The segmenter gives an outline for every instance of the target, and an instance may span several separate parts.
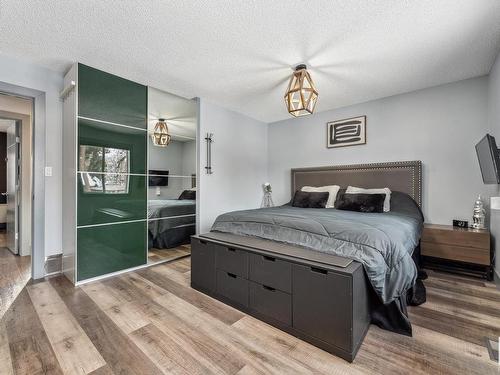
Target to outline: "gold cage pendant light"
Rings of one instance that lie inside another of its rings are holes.
[[[151,137],[152,137],[153,144],[160,147],[165,147],[170,143],[171,139],[166,121],[162,118],[160,118],[156,124],[154,130],[154,131]]]
[[[295,69],[289,83],[288,88],[284,97],[288,112],[292,115],[297,117],[312,114],[314,111],[318,97],[318,93],[315,87],[312,79],[305,64],[300,64]]]

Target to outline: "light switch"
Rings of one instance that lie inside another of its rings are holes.
[[[160,186],[157,186],[156,189],[156,195],[159,196],[161,195],[161,190]]]
[[[490,200],[490,209],[493,210],[500,210],[500,197],[496,196],[498,197],[491,197]]]
[[[45,176],[47,177],[51,177],[52,175],[52,167],[46,166],[45,169]]]

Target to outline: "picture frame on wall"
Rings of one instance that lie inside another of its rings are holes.
[[[332,148],[350,146],[366,144],[366,116],[360,116],[351,118],[333,121],[327,123],[327,147]]]

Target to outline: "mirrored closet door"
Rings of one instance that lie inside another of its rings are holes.
[[[148,263],[155,263],[180,258],[190,254],[190,236],[196,233],[196,195],[197,191],[196,160],[196,142],[197,106],[195,101],[182,98],[150,87],[148,94],[148,241]]]

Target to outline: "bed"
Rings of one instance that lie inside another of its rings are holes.
[[[369,188],[387,187],[391,189],[391,211],[386,213],[365,213],[327,209],[298,208],[286,205],[280,207],[232,212],[220,215],[213,224],[212,231],[204,237],[226,247],[233,246],[248,251],[248,258],[252,260],[255,254],[278,254],[278,259],[292,262],[291,317],[287,325],[273,324],[312,343],[349,360],[353,359],[361,343],[370,321],[386,329],[408,335],[412,332],[406,309],[407,303],[418,304],[425,301],[425,291],[419,279],[419,242],[423,224],[423,216],[421,210],[421,161],[413,161],[313,168],[291,169],[291,194],[305,186],[348,185]],[[314,278],[306,279],[307,274],[301,274],[301,267],[308,266],[313,271],[326,265],[322,274],[336,276],[335,282],[324,284]],[[326,300],[340,289],[345,288],[345,292],[335,297],[344,300],[345,308],[323,306]],[[216,271],[225,270],[226,257],[235,257],[229,252],[219,251],[214,260]],[[318,340],[332,326],[338,327],[329,336]],[[215,295],[221,294],[218,290],[220,281],[217,276],[215,283]],[[192,274],[197,272],[197,261],[193,258]],[[304,316],[309,320],[319,320],[318,324],[304,323]],[[300,295],[299,283],[304,283],[305,292]],[[316,299],[309,299],[308,294],[321,293]],[[302,308],[295,303],[300,297],[304,302]],[[346,334],[337,333],[344,330],[346,324],[350,324]],[[249,274],[249,286],[254,284]],[[359,269],[365,276],[358,276]],[[342,334],[350,339],[344,340]]]
[[[182,244],[189,243],[190,236],[195,234],[196,210],[196,200],[188,199],[164,199],[160,200],[149,200],[148,205],[148,222],[149,230],[148,236],[149,248],[166,249],[173,248]]]

